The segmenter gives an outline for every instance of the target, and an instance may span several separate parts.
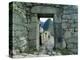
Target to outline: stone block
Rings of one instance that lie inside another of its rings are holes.
[[[64,35],[64,38],[70,38],[71,36],[71,31],[66,31]]]
[[[71,43],[69,43],[68,46],[69,49],[72,49],[73,48],[73,44]]]
[[[66,23],[62,23],[62,28],[67,28],[67,27]]]

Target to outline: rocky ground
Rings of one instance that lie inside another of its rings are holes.
[[[17,58],[30,57],[44,57],[57,55],[61,55],[61,53],[59,52],[54,52],[53,50],[52,55],[46,54],[44,49],[43,51],[42,51],[38,52],[34,52],[33,54],[23,53],[17,54],[19,55],[14,55],[13,58]]]
[[[41,54],[37,55],[33,54],[26,54],[25,53],[18,55],[14,55],[13,58],[18,58],[29,57],[46,57],[51,55]],[[54,55],[61,55],[61,53],[57,53]]]

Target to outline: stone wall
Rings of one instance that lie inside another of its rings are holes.
[[[60,49],[62,45],[63,47],[62,41],[63,39],[66,43],[66,48],[71,50],[72,52],[76,54],[77,52],[78,54],[78,7],[76,6],[68,5],[70,6],[66,5],[59,5],[61,6],[54,5],[46,6],[45,4],[37,6],[37,3],[36,6],[31,4],[18,2],[13,2],[13,11],[12,9],[13,15],[13,20],[12,18],[13,24],[12,22],[13,26],[12,24],[13,33],[12,31],[13,35],[12,34],[13,38],[13,50],[19,50],[17,53],[14,54],[18,54],[18,52],[20,53],[20,52],[22,53],[29,52],[29,53],[33,51],[36,51],[36,47],[38,51],[39,49],[39,25],[38,14],[53,14],[54,22],[53,20],[54,24],[54,32],[55,38],[53,39],[57,42],[55,42],[56,47],[60,47]]]
[[[22,5],[23,4],[19,3],[14,2],[13,5],[13,50],[16,50],[14,51],[19,50],[19,52],[23,52],[25,50],[27,46],[27,33],[28,35],[26,24],[27,20],[26,19],[25,10]],[[17,52],[16,51],[16,53],[17,53]]]
[[[63,39],[66,41],[67,45],[67,49],[68,47],[71,51],[72,50],[73,53],[78,53],[78,7],[76,6],[64,6],[63,8],[62,21],[63,37]]]
[[[32,15],[30,11],[30,8],[24,6],[24,4],[16,2],[14,2],[13,5],[13,50],[19,50],[19,52],[24,52],[22,53],[27,52],[29,52],[31,50],[32,51],[36,50],[36,25],[35,14]]]

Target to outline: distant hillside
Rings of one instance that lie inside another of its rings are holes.
[[[48,30],[51,28],[52,30],[53,25],[53,21],[52,21],[49,19],[44,23],[43,28],[46,32]]]
[[[54,35],[54,30],[53,25],[54,27],[53,22],[53,21],[49,19],[47,21],[46,19],[46,23],[45,21],[42,27],[44,30],[44,31],[48,31],[52,34],[50,35]]]

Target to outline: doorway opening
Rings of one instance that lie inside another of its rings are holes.
[[[49,15],[50,16],[46,15],[48,16],[43,16],[43,15],[39,17],[39,23],[40,21],[39,26],[39,43],[40,47],[48,42],[50,42],[49,40],[51,40],[51,42],[55,42],[54,41],[54,25],[53,21],[54,21],[53,17]],[[53,38],[51,38],[52,36]],[[49,44],[50,44],[51,43],[49,43]],[[54,44],[53,43],[53,45],[54,45]]]

